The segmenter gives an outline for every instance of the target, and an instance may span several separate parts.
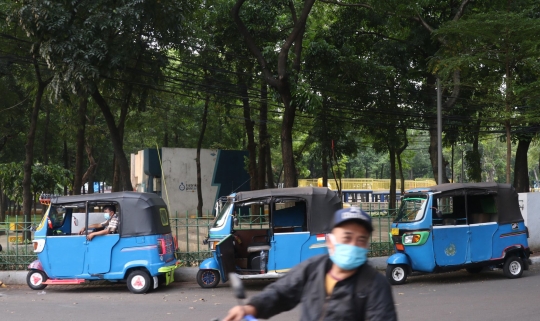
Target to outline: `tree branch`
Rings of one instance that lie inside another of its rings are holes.
[[[294,4],[292,0],[290,0],[288,4],[291,12],[293,23],[296,24],[297,22],[297,15],[296,10]]]
[[[240,9],[246,0],[237,0],[237,1],[231,10],[231,13],[240,33],[244,36],[245,41],[248,48],[256,58],[269,85],[276,87],[279,85],[277,80],[273,76],[272,72],[268,68],[267,63],[262,53],[256,45],[254,40],[250,35],[248,30],[239,16]]]
[[[287,78],[286,69],[288,54],[292,44],[303,38],[298,36],[303,35],[308,16],[316,0],[306,0],[303,7],[300,17],[295,24],[293,30],[282,46],[281,50],[278,56],[278,76],[281,81]],[[301,59],[298,56],[297,59]],[[301,45],[301,43],[297,45]]]
[[[470,2],[470,0],[463,0],[460,6],[457,11],[455,17],[454,15],[453,21],[457,21],[458,20],[463,16],[465,8]]]
[[[458,98],[460,91],[460,72],[459,70],[455,70],[453,74],[454,87],[451,96],[444,102],[443,107],[443,108],[448,109],[452,108],[456,102]]]
[[[352,7],[361,7],[371,9],[373,9],[374,8],[367,4],[357,3],[359,4],[351,4],[343,3],[339,1],[335,0],[318,0],[321,2],[329,4],[333,4],[341,6]]]

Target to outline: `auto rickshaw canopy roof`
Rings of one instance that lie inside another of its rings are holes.
[[[441,192],[441,194],[451,196],[456,195],[463,195],[496,194],[496,200],[499,224],[505,224],[524,221],[519,205],[518,194],[512,185],[508,184],[503,184],[488,182],[483,182],[479,183],[452,183],[442,184],[430,187],[427,189],[433,192]]]
[[[235,195],[235,202],[245,202],[249,200],[273,198],[275,199],[292,197],[304,199],[306,203],[306,209],[308,228],[311,235],[331,232],[331,222],[334,212],[342,208],[342,202],[336,192],[324,187],[298,187],[296,188],[285,188],[267,189],[251,191],[239,192]]]
[[[55,197],[51,201],[51,205],[65,205],[90,202],[91,203],[99,203],[100,205],[115,204],[120,220],[119,233],[122,237],[131,236],[166,234],[171,232],[167,210],[166,224],[163,224],[160,209],[168,209],[162,198],[156,194],[150,193],[128,192],[115,192],[113,193],[99,193],[80,195]]]

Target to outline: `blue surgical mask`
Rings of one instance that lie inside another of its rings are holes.
[[[110,213],[104,213],[104,218],[107,220],[111,219],[110,218]]]
[[[334,252],[330,255],[330,259],[339,267],[344,270],[353,270],[359,267],[365,263],[367,259],[368,250],[364,248],[352,245],[346,244],[334,243]]]

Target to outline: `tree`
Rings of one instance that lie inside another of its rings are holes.
[[[537,56],[535,48],[540,45],[540,29],[537,18],[530,14],[532,2],[525,2],[508,6],[502,3],[495,4],[489,11],[471,15],[466,19],[446,24],[436,32],[437,36],[447,38],[447,44],[441,48],[440,55],[441,59],[438,65],[443,73],[448,73],[448,69],[468,69],[474,74],[483,74],[479,82],[474,85],[485,89],[488,93],[487,99],[494,106],[505,131],[507,148],[506,159],[506,182],[511,183],[511,159],[512,127],[527,122],[528,116],[515,108],[527,103],[527,96],[533,88],[537,88],[536,80],[540,74],[540,69],[536,68],[534,62]],[[529,139],[524,139],[519,150],[521,161],[516,173],[522,168],[527,171],[526,160]],[[528,190],[528,178],[526,184],[520,179],[521,175],[517,175],[518,180],[513,181],[519,186],[520,190]],[[530,77],[522,77],[525,72]]]
[[[279,93],[284,109],[282,118],[281,137],[282,160],[284,171],[284,179],[285,187],[292,187],[296,186],[296,171],[294,162],[292,132],[296,113],[296,107],[291,104],[293,87],[297,76],[300,71],[302,54],[302,45],[308,17],[311,10],[316,0],[308,0],[304,1],[299,17],[293,0],[288,1],[287,6],[290,11],[290,16],[293,26],[291,31],[281,45],[277,59],[277,65],[274,70],[244,23],[241,16],[242,7],[247,0],[237,0],[231,12],[241,34],[243,35],[246,45],[251,53],[257,60],[265,81]],[[291,58],[289,52],[294,46],[294,58],[292,58],[292,67],[289,62]],[[256,15],[249,18],[256,18]]]
[[[169,49],[180,48],[181,39],[186,32],[184,24],[178,22],[193,9],[194,3],[190,1],[155,0],[150,1],[127,0],[122,2],[98,1],[63,1],[56,3],[45,1],[33,0],[20,4],[17,10],[18,22],[30,36],[41,40],[38,53],[54,71],[53,87],[56,93],[68,90],[77,95],[90,95],[101,110],[109,129],[114,150],[115,162],[119,171],[122,190],[132,190],[129,167],[123,148],[124,128],[127,116],[137,93],[145,93],[136,89],[159,81],[160,69],[166,61],[166,54]],[[108,99],[108,94],[120,96],[118,105],[116,99]],[[115,106],[119,105],[119,118],[115,120]],[[111,83],[111,78],[122,83]]]

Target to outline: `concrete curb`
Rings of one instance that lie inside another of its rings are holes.
[[[4,284],[9,285],[26,285],[26,281],[27,271],[0,271],[0,279]],[[198,267],[183,267],[175,270],[175,281],[180,282],[196,282],[196,276],[198,271]],[[374,267],[379,270],[386,270],[386,261],[388,257],[374,257],[369,259],[369,263]],[[536,257],[531,257],[532,264],[540,264],[540,256]]]

